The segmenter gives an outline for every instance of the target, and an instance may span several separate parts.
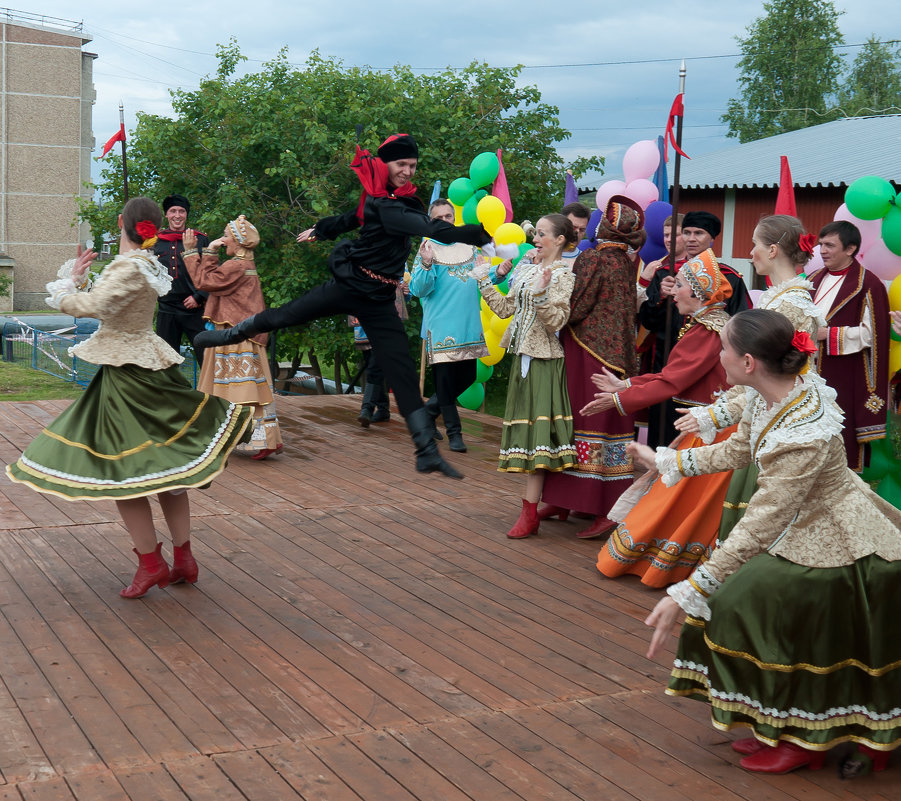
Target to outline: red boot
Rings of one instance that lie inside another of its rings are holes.
[[[133,549],[139,559],[139,567],[130,585],[119,592],[121,596],[127,598],[141,598],[153,585],[164,589],[169,583],[169,567],[161,555],[162,543],[157,543],[155,550],[149,553],[143,554],[139,553],[137,549]]]
[[[186,541],[183,546],[177,546],[173,545],[173,564],[169,574],[169,584],[175,584],[182,582],[195,583],[198,577],[198,566],[192,554],[190,541]]]
[[[762,749],[770,747],[753,737],[749,737],[734,741],[730,744],[733,750],[743,755],[748,755],[756,753]]]
[[[522,501],[522,510],[520,516],[515,524],[507,534],[507,538],[524,538],[529,536],[538,532],[540,521],[537,511],[537,503],[532,503],[524,499]]]
[[[578,532],[576,536],[582,539],[592,539],[600,537],[608,533],[614,529],[618,524],[601,515],[596,517],[589,527]]]
[[[739,764],[747,770],[774,774],[784,774],[805,766],[814,771],[822,768],[826,753],[803,748],[794,744],[781,740],[775,748],[764,748],[741,759]]]
[[[538,510],[537,514],[539,521],[548,519],[554,517],[558,517],[560,521],[566,521],[571,510],[555,505],[545,505],[542,509]]]

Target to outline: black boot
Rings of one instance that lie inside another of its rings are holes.
[[[375,398],[379,388],[375,383],[368,382],[364,388],[361,409],[357,419],[360,424],[363,428],[368,428],[373,418],[373,414],[375,407]]]
[[[444,437],[438,430],[436,424],[437,417],[441,414],[441,409],[436,395],[432,395],[425,403],[425,407],[428,412],[432,422],[433,432],[433,438],[437,441],[441,441]]]
[[[372,416],[372,422],[376,423],[390,421],[390,408],[386,405],[380,405],[375,410]]]
[[[426,407],[419,407],[405,419],[416,448],[416,469],[420,472],[432,472],[439,471],[452,478],[462,479],[463,475],[442,459],[433,437],[433,422]]]
[[[374,395],[374,403],[375,409],[372,415],[372,422],[376,423],[385,422],[390,420],[390,399],[383,382],[376,386],[376,391]]]
[[[196,335],[192,344],[195,349],[203,349],[220,346],[231,345],[247,340],[256,335],[263,332],[254,325],[256,315],[252,315],[231,328],[203,331]]]
[[[462,437],[462,426],[458,410],[457,405],[441,406],[441,413],[444,420],[449,446],[452,451],[459,452],[466,452],[467,448]]]

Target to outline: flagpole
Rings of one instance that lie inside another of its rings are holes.
[[[671,196],[672,214],[670,247],[668,257],[669,266],[668,271],[669,276],[675,277],[676,273],[675,267],[680,191],[680,172],[681,164],[684,105],[681,112],[678,116],[676,124],[676,135],[675,160],[673,179],[673,190]],[[668,359],[672,344],[673,299],[669,296],[666,303],[665,328],[663,363],[665,364]],[[686,66],[683,58],[680,65],[679,76],[679,94],[684,96],[686,75]],[[663,435],[666,425],[666,402],[660,405],[660,434]]]
[[[121,142],[122,158],[123,190],[123,204],[128,202],[129,198],[127,166],[126,149],[126,143],[124,135],[119,142]],[[124,131],[124,108],[121,101],[119,105],[120,125],[120,130]]]

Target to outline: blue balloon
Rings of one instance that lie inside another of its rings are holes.
[[[584,239],[579,242],[577,247],[580,252],[583,252],[594,247],[591,241],[587,239]]]
[[[645,211],[645,229],[648,235],[647,241],[640,251],[641,258],[646,263],[664,258],[668,252],[663,241],[663,222],[672,215],[672,205],[663,201],[653,201]]]

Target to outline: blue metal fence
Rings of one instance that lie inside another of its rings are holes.
[[[96,330],[96,320],[84,325],[79,319],[71,330],[51,332],[43,331],[21,322],[4,324],[0,341],[3,361],[16,363],[36,369],[75,383],[83,387],[87,385],[99,369],[97,365],[70,355],[69,348],[86,339]],[[182,354],[185,359],[179,369],[196,387],[197,377],[197,367],[193,352],[189,347],[182,347]]]

